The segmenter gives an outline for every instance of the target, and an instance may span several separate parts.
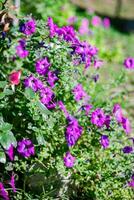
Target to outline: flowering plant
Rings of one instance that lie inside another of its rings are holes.
[[[19,26],[14,26],[10,28],[9,32],[1,32],[1,68],[0,97],[1,101],[0,108],[1,113],[0,128],[1,133],[0,138],[0,161],[2,166],[0,188],[0,196],[4,199],[13,199],[29,198],[39,197],[43,199],[70,198],[78,198],[81,192],[81,198],[89,199],[116,199],[120,198],[125,199],[131,199],[132,195],[133,181],[132,161],[133,159],[133,138],[130,137],[131,129],[130,123],[119,103],[117,98],[111,100],[109,96],[104,98],[105,92],[104,87],[100,85],[98,71],[102,64],[101,60],[98,57],[98,48],[85,41],[81,42],[72,26],[66,26],[60,27],[54,23],[52,18],[48,18],[47,22],[36,20],[30,16],[19,21]]]

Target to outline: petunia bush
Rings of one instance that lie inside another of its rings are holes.
[[[132,129],[131,124],[124,109],[120,106],[123,95],[114,97],[109,94],[109,85],[101,86],[99,71],[102,66],[102,61],[98,54],[98,48],[85,41],[81,41],[76,32],[72,26],[67,26],[59,27],[50,16],[46,22],[42,20],[35,20],[31,15],[24,18],[20,18],[18,26],[11,24],[9,31],[4,32],[1,25],[0,52],[1,65],[0,76],[0,109],[1,113],[0,118],[0,176],[0,195],[2,199],[95,199],[99,200],[110,199],[133,199],[134,176],[133,165],[134,139],[131,134]],[[124,78],[119,78],[118,82],[124,81]]]

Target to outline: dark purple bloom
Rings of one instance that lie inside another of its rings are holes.
[[[36,65],[36,72],[40,75],[46,75],[48,73],[49,69],[49,68],[51,65],[49,62],[47,57],[45,57],[45,58],[37,60],[36,63],[35,67]]]
[[[111,116],[110,115],[106,115],[105,122],[105,126],[106,124],[107,129],[109,129],[111,120]]]
[[[64,165],[69,168],[72,168],[74,165],[74,161],[75,163],[76,158],[71,155],[70,152],[67,152],[65,156],[64,157]]]
[[[40,99],[43,104],[46,105],[50,103],[54,97],[54,94],[52,90],[50,90],[52,89],[48,87],[44,87],[40,92],[41,99]]]
[[[30,20],[23,24],[21,24],[20,29],[20,31],[24,33],[26,35],[32,35],[36,30],[36,21],[33,19]]]
[[[76,34],[73,27],[71,26],[65,26],[61,28],[57,28],[56,32],[58,36],[68,42],[74,43],[78,41],[78,40],[76,36]]]
[[[15,180],[15,176],[16,175],[12,174],[11,179],[9,182],[9,184],[12,188],[14,193],[16,193]]]
[[[133,148],[130,146],[125,146],[123,149],[123,153],[124,153],[128,154],[133,152]]]
[[[69,116],[69,123],[66,129],[65,136],[68,146],[74,146],[77,141],[80,137],[82,133],[83,129],[79,124],[77,120],[74,118],[70,118]]]
[[[131,131],[131,126],[128,118],[122,117],[122,121],[121,122],[122,126],[126,133],[127,134],[129,134]]]
[[[31,140],[27,139],[22,139],[22,140],[18,142],[18,145],[17,150],[21,156],[25,157],[26,158],[27,158],[35,154],[35,151],[34,146]]]
[[[99,79],[99,74],[95,74],[97,75],[93,75],[92,78],[94,81],[95,82],[97,82]]]
[[[34,92],[36,92],[44,88],[44,86],[43,82],[36,78],[31,74],[31,75],[24,80],[24,83],[25,87],[31,88]]]
[[[100,139],[100,144],[101,144],[103,148],[108,148],[109,146],[109,139],[107,135],[102,135]]]
[[[6,152],[12,162],[14,159],[14,149],[13,145],[9,145],[11,146],[9,148]]]
[[[0,195],[3,199],[4,200],[9,200],[8,192],[5,190],[3,183],[0,182]]]
[[[84,99],[82,98],[87,96],[87,95],[83,88],[81,84],[77,84],[79,85],[76,85],[72,91],[74,95],[74,97],[76,101],[80,101],[82,99]]]
[[[134,58],[129,57],[124,60],[124,64],[125,68],[130,69],[134,69]]]
[[[99,127],[102,127],[105,123],[106,117],[102,109],[98,108],[96,110],[92,112],[91,116],[91,120],[92,124],[94,124]]]
[[[113,108],[113,113],[118,123],[121,123],[122,122],[122,118],[123,116],[121,106],[119,104],[115,104]]]
[[[49,70],[48,75],[47,81],[52,88],[54,87],[55,83],[58,79],[58,77],[57,77],[55,72],[54,71],[50,71]]]

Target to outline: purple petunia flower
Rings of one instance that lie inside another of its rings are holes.
[[[92,21],[91,20],[92,25],[96,27],[100,26],[102,22],[100,17],[98,16],[93,16]]]
[[[76,101],[80,101],[82,99],[84,99],[82,98],[87,96],[87,95],[83,88],[81,84],[77,84],[79,85],[76,85],[72,91],[74,95],[74,97]]]
[[[134,58],[129,57],[124,60],[124,65],[126,69],[134,69]]]
[[[107,135],[102,135],[100,139],[100,144],[101,144],[103,148],[108,148],[109,146],[109,139]]]
[[[40,89],[40,93],[41,99],[40,99],[42,103],[46,105],[50,102],[51,102],[54,97],[54,94],[52,90],[50,90],[52,89],[48,87],[44,87],[41,91]]]
[[[106,16],[103,20],[103,24],[104,28],[108,29],[110,27],[111,23],[109,18],[107,17]]]
[[[121,123],[122,122],[122,118],[123,116],[121,106],[119,104],[115,104],[113,108],[113,113],[118,123]]]
[[[105,122],[105,126],[106,124],[107,129],[109,129],[111,120],[111,116],[110,115],[106,115]]]
[[[9,145],[11,146],[9,148],[6,152],[12,162],[14,159],[14,149],[13,145]]]
[[[48,75],[47,81],[52,88],[54,87],[55,83],[58,79],[58,77],[57,77],[55,72],[54,71],[50,71],[49,70]]]
[[[0,182],[0,196],[5,200],[9,200],[8,192],[5,190],[3,183]]]
[[[36,21],[33,19],[32,19],[28,21],[27,22],[20,25],[20,31],[24,33],[25,35],[29,35],[28,36],[33,34],[36,30]]]
[[[15,180],[15,176],[16,175],[12,174],[11,179],[9,182],[9,184],[12,188],[14,193],[16,193]]]
[[[76,142],[77,142],[81,135],[83,130],[83,128],[81,127],[76,119],[69,116],[68,121],[69,123],[66,129],[65,136],[68,146],[74,146]]]
[[[123,153],[124,153],[128,154],[133,152],[133,148],[130,146],[125,146],[123,149]]]
[[[134,188],[134,180],[132,180],[128,182],[128,186],[132,188]]]
[[[24,86],[30,88],[35,92],[36,92],[44,88],[44,86],[43,82],[36,78],[31,74],[31,75],[24,80]]]
[[[83,18],[85,19],[82,19],[81,25],[79,29],[79,33],[82,35],[88,34],[89,32],[89,20],[87,18]]]
[[[49,62],[47,57],[45,57],[45,58],[37,60],[35,65],[36,69],[36,72],[40,75],[46,75],[48,73],[49,69],[49,68],[51,65]]]
[[[59,27],[55,24],[54,23],[52,18],[50,17],[48,17],[47,25],[48,25],[50,32],[50,38],[52,38],[56,35],[56,31],[58,28]]]
[[[126,133],[127,134],[129,134],[131,131],[131,126],[128,118],[122,117],[122,121],[121,122],[122,126]]]
[[[70,152],[67,152],[65,156],[64,157],[64,165],[69,168],[72,168],[74,165],[74,161],[75,163],[76,158],[71,155]]]
[[[69,25],[70,25],[74,24],[77,20],[77,17],[76,16],[72,16],[68,18],[67,21]]]
[[[90,104],[86,104],[88,105],[84,105],[81,107],[85,110],[85,114],[88,116],[90,111],[92,107],[92,105]]]
[[[22,140],[18,142],[18,145],[17,150],[21,156],[25,157],[26,158],[27,158],[35,154],[35,151],[34,146],[31,140],[27,139],[22,139]]]
[[[92,112],[91,116],[91,120],[92,124],[94,124],[99,127],[102,127],[105,123],[106,117],[102,109],[98,108],[96,110]]]
[[[16,53],[20,58],[24,58],[28,56],[29,55],[29,51],[25,49],[25,48],[20,45],[19,45],[17,46],[16,47]]]

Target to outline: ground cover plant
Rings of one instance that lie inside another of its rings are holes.
[[[122,69],[119,77],[115,77],[113,81],[104,85],[100,82],[101,72],[104,60],[98,56],[99,52],[97,47],[92,45],[86,41],[79,39],[78,35],[72,26],[58,26],[50,16],[47,20],[35,20],[33,16],[20,17],[18,24],[14,25],[12,17],[6,15],[6,19],[1,25],[0,52],[1,65],[0,76],[0,149],[0,195],[2,199],[64,199],[95,199],[99,200],[110,199],[133,199],[134,176],[133,163],[134,139],[131,134],[132,130],[128,115],[123,109],[125,100],[123,92],[115,95],[109,93],[110,88],[113,88],[125,81],[125,70],[132,70],[134,67],[134,58],[123,58]],[[8,30],[4,30],[9,19]]]

